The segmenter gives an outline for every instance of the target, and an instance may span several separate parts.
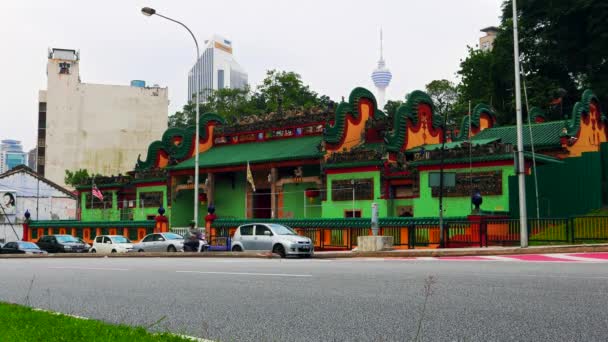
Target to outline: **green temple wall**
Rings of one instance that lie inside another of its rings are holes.
[[[515,171],[512,165],[505,166],[475,167],[472,172],[498,171],[502,171],[502,195],[484,195],[481,209],[485,211],[493,211],[504,212],[509,211],[509,177],[514,175]],[[437,169],[432,171],[420,171],[420,197],[413,200],[414,210],[414,217],[437,217],[439,214],[439,197],[432,197],[431,189],[428,185],[429,172],[438,172]],[[444,197],[444,217],[462,217],[470,214],[472,208],[470,196],[465,196],[461,197]],[[467,168],[461,169],[448,169],[444,172],[467,173],[471,171]]]
[[[608,198],[607,180],[608,176],[608,143],[603,143],[599,152],[585,152],[579,157],[565,158],[563,163],[537,166],[539,217],[563,217],[587,214],[606,207]],[[535,179],[533,175],[528,175],[526,179],[526,200],[528,217],[535,218],[537,214]],[[512,192],[511,201],[511,217],[519,217],[518,177],[511,177],[509,183]]]
[[[193,202],[194,190],[181,190],[175,197],[172,202],[170,214],[170,223],[171,227],[188,227],[190,223],[193,219]],[[204,212],[203,205],[199,204],[199,213]]]
[[[316,183],[309,182],[307,183],[295,183],[285,184],[283,187],[283,206],[278,210],[282,211],[284,218],[317,218],[321,217],[321,207],[322,205],[319,197],[312,199],[312,201],[305,197],[305,189],[310,188],[319,189]]]
[[[92,209],[86,207],[86,195],[91,193],[87,192],[81,193],[80,199],[81,219],[83,221],[120,221],[120,213],[117,208],[117,191],[105,191],[101,190],[105,193],[111,193],[111,201],[106,208]],[[109,199],[105,198],[103,199],[106,201]]]
[[[141,207],[140,194],[148,192],[163,192],[163,200],[162,207],[166,209],[165,216],[171,218],[171,208],[168,208],[167,197],[167,185],[157,185],[153,186],[138,187],[136,190],[136,207],[134,210],[133,216],[134,220],[139,221],[146,220],[148,216],[153,215],[155,216],[158,215],[158,206],[152,207]]]
[[[353,209],[353,201],[332,201],[332,194],[331,185],[333,180],[369,179],[369,178],[373,179],[373,190],[374,192],[372,200],[354,200],[354,210],[361,210],[361,217],[371,217],[371,207],[372,203],[377,203],[379,217],[386,217],[388,213],[387,210],[387,200],[380,199],[380,190],[381,184],[379,171],[370,171],[366,172],[358,172],[339,174],[327,174],[327,196],[322,205],[322,218],[341,218],[345,217],[345,210],[349,210]]]
[[[245,199],[247,189],[246,188],[246,181],[245,172],[236,172],[229,174],[218,174],[215,178],[215,185],[214,204],[216,209],[216,213],[219,218],[245,218],[245,208],[246,204]],[[204,223],[204,217],[207,213],[205,208],[202,222]]]

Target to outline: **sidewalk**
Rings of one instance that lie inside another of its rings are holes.
[[[526,254],[578,253],[608,252],[608,244],[589,244],[581,245],[535,246],[526,248],[514,247],[459,248],[431,249],[405,249],[379,252],[321,251],[315,252],[314,258],[321,259],[352,258],[390,258],[397,257],[402,258],[413,257],[438,257],[471,256],[492,256]],[[277,258],[279,255],[274,255],[269,252],[262,253],[256,252],[235,252],[175,253],[161,252],[163,253],[137,253],[111,254],[107,255],[86,253],[82,254],[69,253],[42,255],[0,254],[0,259],[19,258],[134,258],[159,257],[184,258]]]
[[[608,252],[608,244],[589,244],[585,245],[567,245],[545,246],[534,246],[526,248],[516,247],[453,248],[433,249],[406,249],[376,252],[329,251],[327,252],[320,251],[315,253],[315,258],[340,258],[363,257],[433,257],[456,256],[474,256],[497,255],[532,254],[572,253],[591,252]]]

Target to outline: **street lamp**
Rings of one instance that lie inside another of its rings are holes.
[[[195,135],[195,158],[194,203],[194,228],[198,228],[198,209],[199,204],[198,200],[199,194],[199,120],[200,122],[199,113],[199,90],[198,77],[195,77],[196,102]],[[200,55],[198,42],[190,29],[184,24],[178,21],[157,13],[155,9],[148,7],[141,8],[142,15],[149,16],[155,15],[176,23],[180,25],[186,29],[192,37],[196,46],[196,52],[195,67]]]

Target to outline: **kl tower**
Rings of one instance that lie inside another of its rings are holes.
[[[382,30],[380,30],[380,57],[377,68],[373,71],[371,77],[377,90],[377,104],[379,109],[384,110],[385,100],[385,90],[389,85],[392,78],[392,75],[389,69],[386,68],[385,62],[383,58],[383,43]]]

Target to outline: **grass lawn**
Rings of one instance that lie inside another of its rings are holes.
[[[36,311],[27,307],[12,304],[0,303],[0,340],[5,341],[110,341],[191,341],[174,335],[166,334],[151,334],[143,328],[136,328],[120,325],[113,325],[93,320],[84,320],[63,315],[40,311]]]

